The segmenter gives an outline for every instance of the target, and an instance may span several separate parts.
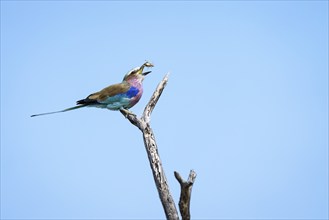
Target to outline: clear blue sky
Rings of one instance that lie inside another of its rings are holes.
[[[145,92],[140,102],[131,110],[140,115],[157,84],[167,72],[171,72],[169,82],[152,116],[152,124],[171,191],[177,204],[180,190],[172,172],[179,171],[185,179],[192,168],[198,175],[193,189],[191,205],[192,218],[200,219],[328,219],[328,1],[253,1],[163,2],[73,1],[1,1],[1,218],[6,219],[157,219],[165,217],[155,186],[143,144],[141,133],[118,112],[90,108],[31,119],[30,114],[58,110],[74,106],[76,101],[110,84],[120,82],[126,72],[148,60],[153,62],[155,66],[144,82]]]

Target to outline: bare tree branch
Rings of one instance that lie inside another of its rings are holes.
[[[165,174],[162,165],[158,152],[158,150],[154,135],[150,125],[150,118],[151,114],[165,87],[168,81],[169,74],[166,74],[162,81],[158,85],[151,98],[144,110],[142,117],[139,119],[136,115],[131,112],[123,109],[119,111],[130,121],[130,122],[141,130],[143,135],[144,143],[147,153],[149,161],[152,171],[154,179],[167,219],[172,220],[177,220],[179,219],[177,210],[175,204],[171,195]],[[174,174],[176,178],[180,184],[181,188],[181,192],[179,204],[180,211],[183,220],[190,220],[190,205],[191,193],[192,187],[196,177],[196,173],[192,170],[191,170],[187,181],[184,181],[178,172],[175,171]]]
[[[169,73],[167,73],[163,79],[159,84],[153,94],[145,108],[143,113],[142,120],[149,124],[150,120],[150,116],[162,93],[168,81]]]
[[[141,119],[138,119],[136,115],[126,110],[120,110],[121,113],[133,124],[139,128],[142,132],[145,146],[152,171],[154,179],[167,219],[174,220],[178,220],[179,218],[177,210],[175,204],[171,195],[167,181],[158,152],[158,150],[154,135],[154,134],[149,123],[150,121],[150,116],[167,83],[168,79],[168,73],[159,84],[157,87],[145,109],[143,115]]]
[[[179,183],[181,187],[181,192],[180,196],[179,207],[182,218],[182,220],[190,220],[190,203],[192,187],[196,177],[196,173],[192,170],[191,170],[187,181],[184,181],[178,172],[175,171],[174,174]]]

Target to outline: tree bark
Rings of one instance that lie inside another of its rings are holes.
[[[196,177],[196,173],[192,170],[191,170],[187,181],[184,181],[178,172],[175,171],[174,174],[179,183],[181,187],[181,191],[179,205],[180,211],[182,218],[182,220],[190,220],[190,203],[192,187],[194,183]]]
[[[153,176],[159,195],[162,204],[165,212],[166,218],[170,220],[178,220],[179,218],[177,210],[173,199],[170,192],[169,187],[162,165],[153,131],[150,125],[150,117],[152,112],[164,89],[167,83],[169,74],[166,74],[162,81],[158,85],[151,98],[144,110],[142,117],[138,118],[135,114],[127,110],[123,109],[119,111],[134,125],[140,129],[143,135],[144,143],[145,147],[148,157]],[[188,198],[188,207],[190,201]],[[190,199],[190,192],[188,197]],[[194,181],[195,176],[192,180]],[[189,188],[191,189],[192,185]]]

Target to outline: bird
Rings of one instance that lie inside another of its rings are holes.
[[[143,72],[145,67],[153,67],[154,65],[147,61],[139,67],[134,68],[127,73],[124,77],[121,83],[114,84],[107,87],[97,92],[91,94],[84,99],[79,100],[76,102],[76,106],[64,109],[64,110],[50,112],[31,115],[33,117],[65,112],[86,107],[94,107],[107,109],[112,110],[122,110],[127,113],[129,113],[129,109],[138,103],[143,93],[143,81],[146,75],[152,72],[150,71]]]

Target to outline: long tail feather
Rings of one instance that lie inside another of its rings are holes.
[[[88,106],[87,105],[87,104],[83,105],[76,106],[62,110],[58,111],[43,113],[31,115],[31,117],[41,116],[46,115],[58,113],[60,113],[73,110],[78,109],[84,107]]]

